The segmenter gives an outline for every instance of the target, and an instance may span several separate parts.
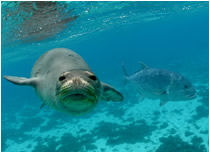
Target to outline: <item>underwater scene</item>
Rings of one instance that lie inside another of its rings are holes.
[[[89,1],[1,1],[1,124],[1,152],[8,152],[137,152],[209,152],[209,1],[199,1]]]

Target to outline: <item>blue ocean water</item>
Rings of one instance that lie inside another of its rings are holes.
[[[10,152],[17,151],[102,151],[163,151],[184,151],[197,152],[209,151],[209,22],[209,2],[99,2],[81,2],[1,2],[2,23],[1,74],[6,75],[29,77],[34,63],[43,53],[54,48],[69,48],[80,54],[100,79],[113,86],[124,95],[124,102],[100,102],[93,111],[85,115],[77,117],[58,112],[46,107],[40,109],[41,101],[32,88],[25,86],[16,86],[8,82],[2,77],[1,81],[2,85],[1,114],[1,150]],[[197,98],[190,101],[170,102],[160,107],[159,100],[151,100],[146,98],[142,101],[134,89],[123,85],[124,77],[121,66],[122,61],[125,65],[128,73],[132,74],[140,69],[139,60],[153,68],[158,68],[172,71],[183,75],[189,79],[195,87],[197,92]]]

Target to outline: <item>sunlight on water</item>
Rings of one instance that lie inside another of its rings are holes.
[[[3,45],[2,53],[3,53],[2,57],[6,60],[11,60],[15,57],[17,57],[15,53],[8,54],[7,51],[9,48],[16,47],[16,45],[32,43],[33,47],[46,46],[53,45],[54,43],[61,44],[66,41],[71,41],[80,39],[84,39],[85,35],[89,35],[86,37],[92,37],[95,33],[109,29],[119,27],[123,25],[134,24],[152,21],[165,18],[171,15],[183,13],[191,13],[200,8],[208,7],[208,3],[206,2],[201,3],[197,2],[129,2],[102,2],[97,2],[27,2],[2,2],[2,47]],[[27,45],[21,48],[26,49]],[[51,40],[46,42],[46,39]]]

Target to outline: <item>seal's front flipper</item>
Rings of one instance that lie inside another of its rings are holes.
[[[102,95],[102,100],[107,101],[123,101],[123,95],[112,87],[104,83],[101,83],[103,92]]]
[[[14,84],[19,85],[25,85],[34,86],[32,87],[36,86],[38,80],[39,79],[35,77],[33,78],[26,78],[22,77],[10,76],[3,76],[5,79]]]

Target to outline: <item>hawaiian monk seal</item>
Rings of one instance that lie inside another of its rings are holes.
[[[80,55],[68,49],[62,48],[57,48],[49,51],[42,55],[36,62],[33,67],[31,74],[31,78],[27,78],[11,76],[4,76],[4,78],[13,83],[17,85],[27,85],[31,86],[35,88],[36,92],[43,102],[43,105],[47,105],[59,111],[69,113],[75,115],[79,115],[84,114],[92,110],[96,105],[99,100],[110,101],[122,101],[123,97],[120,92],[119,92],[110,86],[100,81],[92,71]]]
[[[195,89],[189,80],[183,76],[179,74],[165,70],[151,68],[144,64],[140,62],[142,69],[130,76],[128,76],[124,66],[122,63],[122,65],[125,76],[125,81],[127,81],[135,87],[140,95],[143,97],[141,98],[145,97],[151,99],[160,99],[160,106],[164,105],[167,101],[185,101],[190,100],[196,98],[196,91]]]

